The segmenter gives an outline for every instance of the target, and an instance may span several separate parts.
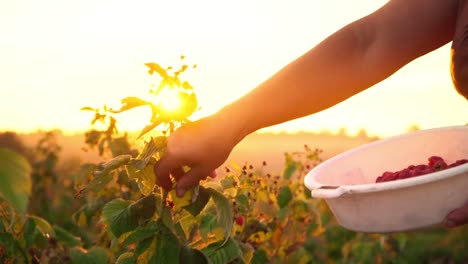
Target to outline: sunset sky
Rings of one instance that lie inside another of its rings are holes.
[[[87,129],[90,119],[89,114],[79,111],[82,106],[97,106],[114,103],[127,96],[146,96],[152,81],[143,63],[156,62],[164,66],[177,65],[181,54],[187,56],[187,62],[199,66],[186,75],[196,89],[202,109],[195,118],[210,114],[243,95],[287,64],[345,25],[377,9],[387,2],[382,0],[329,0],[325,1],[303,0],[240,0],[234,1],[206,0],[174,1],[144,0],[140,1],[96,0],[65,1],[61,0],[15,0],[0,2],[0,109],[1,113],[0,131],[13,130],[21,132],[59,128],[67,132]],[[267,129],[266,131],[316,131],[325,130],[336,131],[344,126],[351,134],[364,127],[370,134],[384,137],[403,133],[414,123],[424,128],[468,124],[468,102],[455,92],[450,77],[450,44],[411,63],[383,82],[335,107],[314,115]],[[122,129],[134,129],[144,127],[150,118],[148,111],[139,110],[122,116]],[[321,98],[310,98],[310,104]]]

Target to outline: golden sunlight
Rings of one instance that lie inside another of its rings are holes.
[[[164,111],[170,112],[174,112],[180,109],[181,105],[181,103],[178,89],[165,89],[159,93],[156,97],[156,104],[162,107]]]

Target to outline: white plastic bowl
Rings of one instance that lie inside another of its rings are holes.
[[[313,197],[324,199],[340,225],[351,230],[363,232],[381,233],[414,230],[441,224],[443,220],[449,212],[468,203],[468,163],[455,167],[416,177],[387,182],[375,183],[376,178],[386,171],[398,171],[411,165],[426,164],[429,157],[434,155],[442,157],[449,164],[461,159],[468,159],[468,125],[422,130],[380,140],[347,151],[327,160],[316,167],[307,174],[304,181],[306,186],[310,189]]]

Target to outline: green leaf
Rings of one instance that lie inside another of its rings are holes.
[[[199,186],[197,199],[193,202],[183,208],[187,211],[194,216],[195,216],[199,215],[209,201],[210,197],[210,193],[207,190],[207,189],[202,186]]]
[[[253,264],[260,264],[269,263],[269,261],[266,252],[263,250],[256,250],[254,253],[253,257],[250,263]]]
[[[128,252],[121,254],[117,259],[115,263],[116,264],[136,264],[137,262],[137,261],[133,253],[131,252]]]
[[[28,218],[33,220],[38,231],[39,230],[43,236],[54,236],[56,235],[54,230],[50,224],[44,219],[40,217],[32,215],[31,214]]]
[[[229,238],[226,242],[219,241],[211,244],[206,247],[202,251],[209,259],[211,264],[222,264],[237,260],[243,261],[243,254],[241,249],[235,240]]]
[[[246,194],[238,194],[235,199],[238,205],[238,209],[239,209],[241,213],[245,213],[249,211],[250,210],[249,199]]]
[[[57,240],[64,244],[65,245],[70,247],[74,247],[80,245],[81,243],[81,238],[76,236],[75,236],[59,226],[54,225],[53,228],[54,231],[56,235]]]
[[[297,161],[296,163],[290,153],[285,153],[285,164],[286,162],[285,168],[283,172],[283,176],[284,178],[289,180],[294,173],[298,168]]]
[[[164,136],[158,136],[160,137],[151,138],[150,142],[145,143],[145,145],[143,149],[135,160],[135,161],[131,163],[139,170],[140,170],[144,169],[154,156],[156,153],[162,154],[165,152],[167,143],[167,138]]]
[[[99,172],[95,174],[95,176],[88,185],[87,185],[82,189],[79,191],[80,195],[81,195],[86,192],[90,191],[91,192],[98,192],[102,190],[114,177],[114,173],[110,172],[103,174]]]
[[[151,245],[154,239],[154,233],[153,236],[145,239],[138,243],[134,251],[134,256],[137,258],[147,250]],[[148,259],[147,257],[146,261]]]
[[[154,166],[156,163],[156,161],[153,157],[146,165],[143,169],[138,169],[134,164],[130,164],[126,166],[126,170],[128,175],[130,179],[134,179],[135,180],[140,191],[144,195],[149,195],[153,191],[156,184],[155,181]]]
[[[25,242],[26,248],[28,248],[34,243],[36,236],[36,225],[34,220],[30,218],[27,218],[25,222],[24,231],[23,230],[23,235]]]
[[[189,247],[185,246],[184,245],[181,249],[178,263],[189,264],[208,264],[208,260],[206,256],[200,251],[196,249],[193,249]]]
[[[130,233],[128,237],[124,240],[123,245],[126,246],[130,245],[130,244],[139,242],[150,237],[154,236],[154,234],[157,229],[157,227],[156,222],[152,221],[146,226],[142,226],[138,227],[133,231]]]
[[[292,193],[289,187],[287,186],[283,186],[280,191],[277,197],[277,201],[280,208],[283,208],[287,206],[288,204],[292,199]]]
[[[227,242],[230,237],[234,222],[233,218],[234,218],[232,205],[226,197],[222,194],[212,188],[208,188],[207,190],[214,202],[216,207],[217,213],[217,221],[220,226],[224,229],[224,234],[225,240],[223,241]]]
[[[201,237],[205,240],[209,239],[208,238],[208,234],[216,227],[216,215],[210,214],[205,214],[207,215],[203,215],[202,219],[200,221],[200,225],[199,230]]]
[[[80,195],[85,192],[90,191],[97,192],[103,189],[105,185],[106,185],[113,179],[114,175],[112,171],[125,165],[128,164],[131,159],[131,155],[120,155],[115,157],[107,162],[101,165],[103,171],[94,171],[94,177],[92,181],[86,186],[79,191]]]
[[[109,258],[105,249],[99,247],[95,247],[91,249],[88,251],[82,248],[76,247],[70,250],[70,254],[71,260],[73,264],[105,264],[109,263]]]
[[[0,194],[10,205],[18,211],[24,214],[26,212],[28,201],[31,191],[31,180],[30,176],[31,172],[31,166],[25,157],[11,150],[4,148],[0,148]]]
[[[123,233],[133,230],[146,221],[152,218],[155,211],[156,204],[154,195],[150,194],[133,203],[120,199],[116,199],[110,202],[104,206],[103,211],[103,218],[107,221],[112,232],[116,237],[120,237]]]
[[[296,172],[297,168],[298,168],[297,163],[293,162],[291,162],[286,165],[286,166],[283,173],[283,177],[286,179],[290,179],[295,172]]]
[[[178,263],[179,259],[179,255],[181,250],[181,246],[180,242],[177,238],[172,232],[162,221],[158,220],[158,229],[156,232],[156,248],[154,253],[150,259],[149,263]]]
[[[26,254],[19,243],[15,240],[14,236],[10,233],[0,233],[0,243],[3,247],[4,252],[2,252],[2,256],[0,256],[0,260],[5,260],[1,257],[5,257],[14,259],[18,259],[18,255],[22,255],[24,261],[22,262],[17,262],[20,263],[26,263],[28,262],[28,258]]]

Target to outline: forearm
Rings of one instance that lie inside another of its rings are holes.
[[[372,69],[367,61],[369,57],[367,53],[372,44],[373,38],[371,31],[355,23],[342,29],[328,38],[305,54],[291,63],[246,95],[221,110],[218,115],[230,121],[239,132],[241,138],[259,129],[315,113],[330,107],[373,85],[390,74],[388,69]]]

